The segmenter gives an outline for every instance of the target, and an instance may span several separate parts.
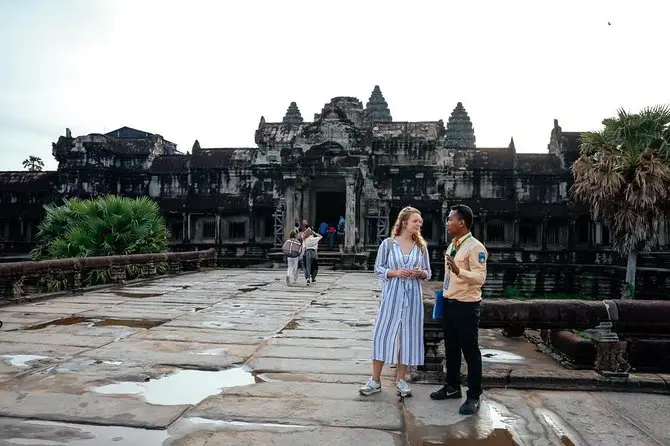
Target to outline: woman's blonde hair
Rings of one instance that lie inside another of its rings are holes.
[[[409,219],[412,214],[417,214],[421,217],[421,212],[417,209],[413,207],[408,206],[403,208],[398,215],[392,230],[392,237],[396,237],[400,235],[402,231],[404,225]],[[427,243],[419,231],[411,236],[413,240],[422,250],[426,249]]]

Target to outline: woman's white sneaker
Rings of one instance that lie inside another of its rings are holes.
[[[359,393],[364,396],[369,396],[373,394],[381,391],[381,384],[370,378],[364,386],[363,386],[359,389]]]
[[[411,395],[411,389],[404,379],[401,379],[396,382],[396,386],[398,394],[402,397],[406,397]]]

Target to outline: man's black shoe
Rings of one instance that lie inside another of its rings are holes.
[[[430,394],[430,398],[434,400],[454,399],[458,399],[462,398],[462,393],[460,387],[456,388],[446,385],[440,389]]]
[[[475,413],[479,410],[480,403],[479,399],[469,398],[459,407],[459,414],[464,415],[471,415]]]

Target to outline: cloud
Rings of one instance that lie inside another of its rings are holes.
[[[665,3],[642,0],[634,4],[618,0],[583,2],[567,0],[552,10],[539,2],[482,0],[477,2],[416,1],[411,4],[390,1],[288,2],[153,1],[101,0],[26,1],[20,2],[0,1],[0,60],[8,62],[0,67],[0,133],[3,168],[20,169],[21,160],[32,153],[44,157],[48,169],[56,166],[50,155],[51,145],[68,126],[75,135],[107,131],[126,125],[161,134],[188,151],[196,138],[204,147],[254,146],[253,135],[262,114],[269,121],[280,121],[291,101],[296,101],[305,119],[310,120],[332,96],[355,96],[366,102],[375,83],[381,86],[395,120],[447,120],[457,101],[462,101],[472,118],[479,147],[505,146],[513,135],[518,151],[545,151],[554,117],[567,130],[585,130],[598,127],[602,119],[621,106],[634,110],[650,104],[670,102],[663,73],[655,62],[664,52],[663,21],[670,9]]]

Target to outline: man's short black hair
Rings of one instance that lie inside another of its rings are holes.
[[[466,205],[460,204],[452,207],[451,206],[451,210],[457,212],[462,220],[463,220],[467,228],[471,229],[473,222],[473,212],[471,208]]]

